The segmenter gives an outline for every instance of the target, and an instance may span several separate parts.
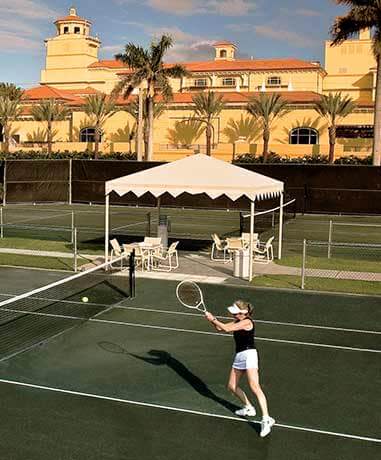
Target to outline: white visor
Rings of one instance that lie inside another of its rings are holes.
[[[227,308],[229,312],[230,313],[234,315],[237,314],[245,314],[249,312],[246,310],[241,310],[236,304],[232,304],[234,305],[230,306]]]

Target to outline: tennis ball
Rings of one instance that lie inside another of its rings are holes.
[[[89,297],[82,297],[82,302],[87,303],[89,299],[87,298]]]

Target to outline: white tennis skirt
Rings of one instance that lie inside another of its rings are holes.
[[[236,354],[233,363],[232,367],[235,369],[240,370],[244,370],[253,368],[258,369],[258,354],[256,349],[248,349],[250,350],[245,350]]]

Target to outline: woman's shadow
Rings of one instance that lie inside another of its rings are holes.
[[[169,352],[162,350],[151,350],[147,352],[147,356],[140,356],[129,352],[120,346],[110,342],[99,342],[98,345],[103,349],[108,352],[125,354],[155,366],[166,366],[173,370],[176,374],[184,380],[196,391],[201,395],[218,403],[230,411],[233,412],[239,408],[238,406],[224,399],[217,395],[197,376],[192,372],[180,361],[173,356]]]

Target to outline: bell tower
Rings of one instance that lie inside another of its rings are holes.
[[[77,88],[79,83],[87,79],[87,69],[90,64],[98,61],[98,53],[101,43],[99,39],[91,36],[91,22],[79,16],[75,7],[71,7],[67,16],[58,18],[55,22],[56,30],[56,36],[45,40],[46,52],[46,61],[45,68],[41,73],[41,84],[55,85],[62,88],[70,87],[70,81],[77,82]]]

